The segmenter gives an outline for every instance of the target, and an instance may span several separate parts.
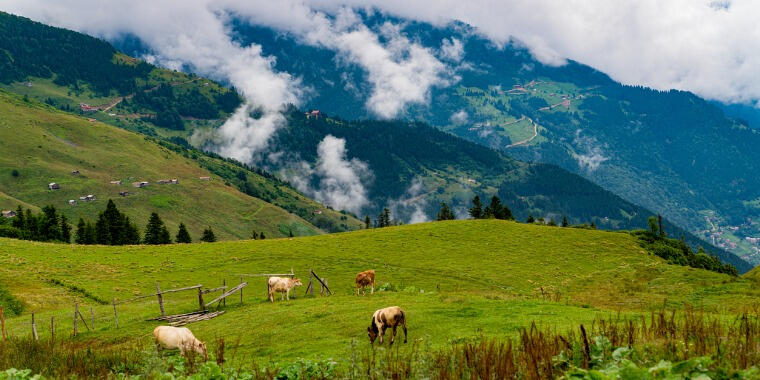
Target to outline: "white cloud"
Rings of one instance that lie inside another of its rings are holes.
[[[582,130],[578,129],[575,134],[573,142],[581,153],[576,153],[575,158],[580,168],[590,173],[598,169],[600,165],[610,159],[604,155],[604,154],[602,145],[593,137],[587,136],[582,136]]]
[[[430,221],[430,219],[424,210],[428,202],[427,197],[428,193],[422,181],[418,178],[414,178],[409,186],[403,195],[396,199],[391,199],[387,206],[395,218],[401,216],[408,215],[407,223],[412,224]]]
[[[464,110],[463,109],[454,113],[450,116],[450,120],[453,124],[457,125],[461,125],[467,123],[469,118],[469,117],[468,113]]]
[[[523,42],[537,59],[549,65],[560,65],[571,59],[587,64],[609,74],[615,79],[626,84],[643,85],[658,89],[680,89],[692,91],[704,97],[725,101],[749,103],[760,99],[760,77],[756,74],[760,63],[760,30],[757,26],[757,16],[760,12],[760,2],[752,0],[671,0],[667,1],[653,0],[590,1],[580,0],[512,0],[497,2],[489,0],[447,0],[411,2],[407,0],[343,0],[336,3],[362,7],[375,7],[398,17],[428,22],[441,26],[457,19],[476,27],[478,32],[498,44],[505,44],[513,37]],[[312,4],[328,7],[337,1],[311,0]]]
[[[338,210],[346,210],[360,216],[362,210],[369,202],[365,185],[372,181],[372,174],[367,164],[355,158],[347,160],[348,152],[345,146],[345,140],[328,134],[317,146],[318,160],[313,167],[309,163],[302,161],[294,167],[289,168],[285,175],[296,188],[319,201]],[[317,186],[312,186],[313,182],[317,182]]]
[[[455,38],[450,39],[446,38],[442,40],[441,53],[442,57],[454,62],[458,62],[462,60],[464,56],[464,44],[459,39]]]

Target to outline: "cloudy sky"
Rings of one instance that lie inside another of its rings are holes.
[[[706,98],[730,102],[756,104],[760,98],[760,22],[760,2],[753,0],[488,0],[275,0],[2,0],[0,9],[46,23],[110,39],[129,33],[137,36],[155,52],[150,61],[171,68],[189,67],[200,74],[228,81],[242,92],[247,102],[212,136],[196,135],[197,139],[213,140],[219,153],[249,163],[268,157],[281,157],[281,152],[267,152],[268,142],[284,121],[281,110],[284,103],[302,104],[309,93],[295,75],[274,70],[275,57],[262,55],[260,45],[240,46],[231,39],[226,26],[231,16],[293,34],[306,44],[335,51],[339,59],[362,68],[370,88],[365,107],[379,118],[394,118],[409,104],[426,104],[432,88],[449,86],[457,80],[455,67],[464,53],[461,41],[444,39],[439,47],[424,47],[401,33],[399,25],[387,24],[378,30],[364,27],[360,13],[382,12],[403,19],[417,20],[443,26],[456,20],[468,23],[497,46],[516,40],[522,41],[535,58],[548,65],[563,65],[568,58],[591,66],[624,83],[662,89],[690,90]],[[353,159],[342,140],[327,135],[319,146],[320,160],[313,164],[303,163],[303,172],[318,175],[324,188],[304,189],[327,203],[357,211],[367,203],[361,180],[372,169]],[[264,116],[254,119],[248,117],[255,108]]]

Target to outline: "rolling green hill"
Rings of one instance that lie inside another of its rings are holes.
[[[152,142],[142,136],[98,122],[61,112],[46,105],[24,100],[18,96],[0,91],[0,137],[4,146],[0,159],[0,208],[15,209],[18,205],[42,207],[51,204],[60,210],[74,223],[81,217],[92,220],[103,210],[107,199],[114,199],[118,207],[142,228],[153,210],[158,212],[174,232],[180,222],[185,222],[195,240],[199,237],[201,230],[210,225],[222,239],[249,238],[252,231],[263,231],[270,237],[321,233],[320,229],[304,219],[268,202],[242,193],[213,173],[229,171],[233,176],[242,174],[249,186],[266,195],[268,201],[300,209],[305,214],[314,217],[313,211],[323,210],[319,217],[332,221],[329,225],[357,228],[359,221],[327,209],[283,184],[222,160],[186,152],[179,153]],[[147,188],[135,188],[130,184],[136,181],[151,182]],[[157,184],[158,179],[179,179],[179,184]],[[97,196],[97,201],[85,202],[79,198],[91,194]],[[49,190],[47,185],[52,182],[58,183],[61,190]],[[130,193],[125,197],[118,196],[123,190]],[[110,181],[122,181],[122,185],[113,185]],[[67,203],[73,199],[79,203],[73,206]],[[199,177],[211,177],[208,182]]]
[[[297,357],[313,358],[348,357],[354,339],[364,348],[366,324],[375,308],[398,304],[407,311],[411,339],[433,349],[474,337],[507,337],[533,322],[561,330],[579,323],[589,323],[599,315],[649,316],[649,312],[663,307],[681,309],[686,303],[726,317],[755,305],[760,291],[754,280],[672,265],[642,250],[630,234],[532,225],[496,220],[438,222],[300,238],[184,245],[107,247],[99,246],[72,246],[0,239],[0,283],[26,305],[22,315],[7,320],[11,334],[29,334],[28,313],[34,311],[43,322],[55,315],[60,335],[71,330],[71,303],[77,298],[85,311],[92,305],[96,316],[96,332],[84,332],[77,340],[83,342],[95,341],[115,345],[138,341],[149,347],[149,333],[156,324],[145,320],[160,313],[153,297],[118,306],[120,328],[114,329],[111,299],[123,300],[153,292],[158,281],[163,289],[201,284],[208,288],[238,283],[241,274],[286,272],[292,269],[306,284],[309,268],[328,280],[334,296],[303,296],[304,287],[296,288],[294,300],[272,304],[265,300],[265,282],[263,277],[244,277],[251,284],[245,288],[242,306],[236,293],[227,303],[225,315],[190,326],[197,336],[211,341],[217,336],[238,344],[237,360],[292,360]],[[355,273],[368,268],[376,269],[378,290],[374,296],[357,297],[353,286]],[[192,311],[198,304],[196,292],[166,294],[166,309],[168,314]],[[40,335],[50,333],[41,325]]]

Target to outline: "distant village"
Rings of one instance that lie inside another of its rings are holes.
[[[713,245],[720,248],[728,250],[736,250],[739,246],[736,241],[737,238],[751,249],[751,256],[760,255],[760,237],[745,236],[742,240],[741,236],[743,231],[754,231],[756,222],[749,218],[741,225],[737,226],[721,226],[718,218],[712,214],[705,216],[705,220],[709,228],[699,232]]]

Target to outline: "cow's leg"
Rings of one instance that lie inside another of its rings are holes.
[[[402,322],[402,326],[404,334],[404,343],[407,343],[407,330],[405,322],[405,318]]]
[[[379,340],[380,344],[382,344],[384,340],[384,335],[387,328],[384,324],[383,326],[379,332]]]
[[[289,293],[290,289],[287,289],[286,292],[286,297],[289,302]]]
[[[371,285],[371,294],[374,294],[374,281]]]
[[[281,301],[284,301],[285,300],[285,296],[284,292],[281,292]]]
[[[270,302],[274,303],[274,293],[270,287],[268,297],[270,301]]]
[[[391,331],[390,346],[394,343],[396,334],[397,324],[394,324]]]

